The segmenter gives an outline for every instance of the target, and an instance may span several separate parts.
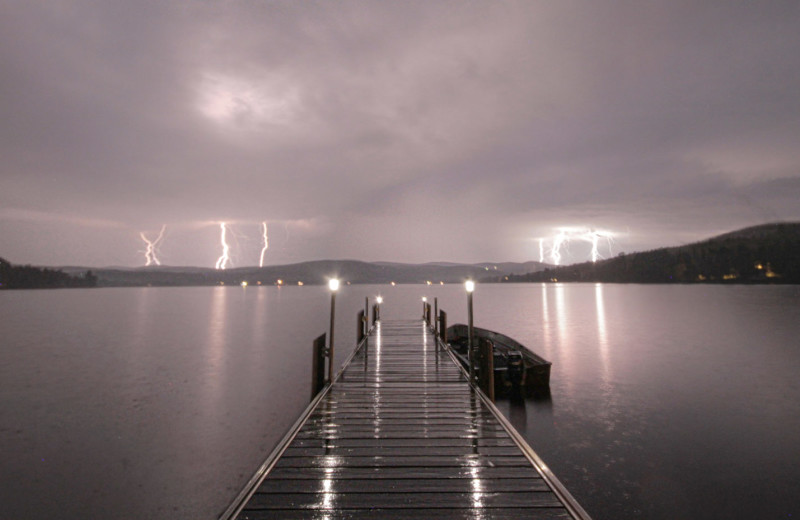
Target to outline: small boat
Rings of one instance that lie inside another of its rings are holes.
[[[531,351],[515,340],[502,334],[485,329],[473,327],[474,340],[476,347],[483,342],[491,342],[493,346],[494,378],[495,396],[499,397],[519,395],[532,396],[543,393],[549,392],[550,369],[552,364]],[[456,324],[447,328],[447,340],[453,354],[457,357],[464,367],[468,369],[468,326],[463,324]]]

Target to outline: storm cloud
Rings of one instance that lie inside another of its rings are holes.
[[[615,232],[615,253],[680,244],[749,225],[800,217],[800,5],[796,2],[418,2],[348,1],[100,2],[6,2],[0,18],[0,255],[17,264],[143,265],[141,232],[154,234],[167,225],[160,258],[167,264],[213,266],[219,252],[219,221],[230,223],[235,265],[257,265],[261,222],[269,223],[270,247],[264,259],[271,264],[326,258],[404,261],[538,261],[538,238],[551,236],[558,226],[581,226]]]

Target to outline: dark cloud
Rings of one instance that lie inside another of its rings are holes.
[[[409,261],[538,259],[537,239],[558,226],[586,226],[618,232],[617,247],[630,250],[675,244],[763,221],[800,218],[796,203],[800,156],[795,143],[800,127],[800,12],[797,2],[627,2],[87,2],[7,5],[0,20],[0,115],[0,254],[16,262],[137,265],[143,261],[138,233],[169,227],[162,251],[171,264],[213,264],[218,252],[218,222],[225,220],[239,233],[239,264],[256,262],[260,221],[271,222],[270,263],[337,257]]]

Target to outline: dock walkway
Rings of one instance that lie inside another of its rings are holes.
[[[336,380],[264,465],[223,518],[254,519],[442,519],[589,519],[587,515],[490,402],[472,388],[450,354],[437,346],[434,335],[421,320],[379,322]]]

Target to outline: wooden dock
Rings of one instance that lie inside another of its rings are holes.
[[[488,399],[472,387],[450,353],[437,345],[437,338],[422,320],[378,322],[333,383],[320,394],[224,514],[221,519],[404,519],[586,519],[590,518]]]

